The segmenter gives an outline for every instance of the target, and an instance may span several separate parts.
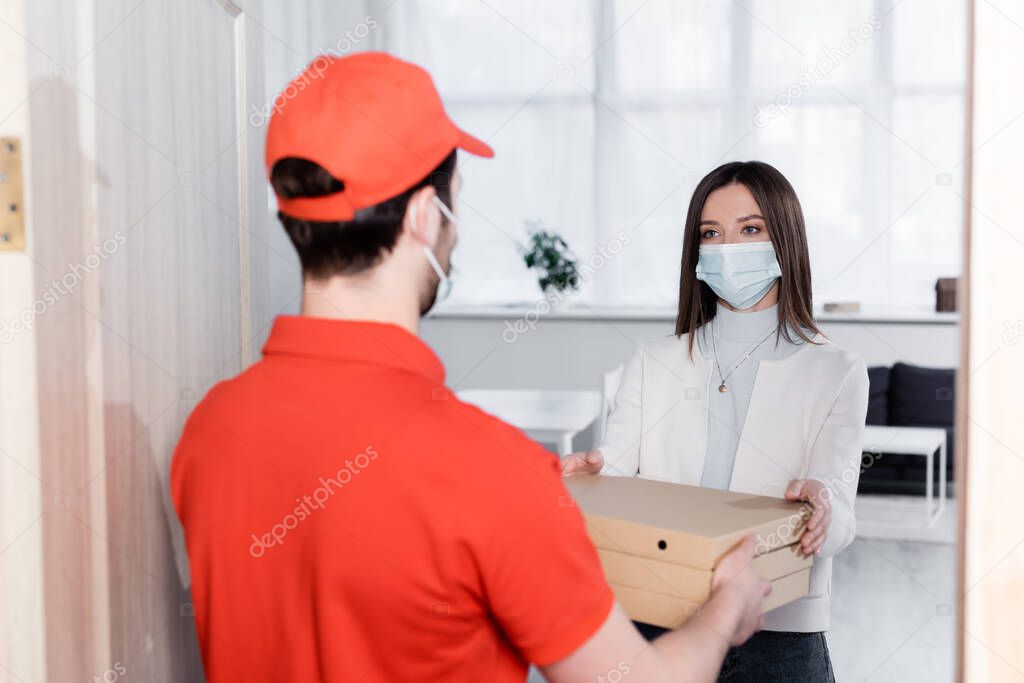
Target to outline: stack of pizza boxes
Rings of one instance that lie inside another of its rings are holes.
[[[567,477],[566,485],[585,517],[588,532],[599,553],[605,574],[618,600],[632,620],[675,629],[693,615],[710,596],[713,571],[719,560],[745,536],[754,535],[756,546],[755,570],[774,586],[764,605],[765,612],[797,599],[807,593],[812,559],[801,554],[797,541],[809,514],[804,504],[769,497],[675,484],[639,478],[595,475]]]

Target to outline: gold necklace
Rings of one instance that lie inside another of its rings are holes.
[[[714,357],[716,366],[720,379],[720,384],[717,390],[721,393],[727,392],[726,380],[762,345],[778,330],[778,324],[762,339],[753,347],[749,349],[739,361],[733,365],[727,373],[723,374],[721,368],[717,352],[717,346],[715,341],[714,322],[712,320],[711,333]]]

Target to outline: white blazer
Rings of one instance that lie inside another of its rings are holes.
[[[784,359],[759,361],[749,405],[736,454],[730,490],[755,494],[782,497],[790,480],[808,477],[822,481],[831,492],[832,518],[826,541],[812,568],[809,596],[767,613],[764,624],[767,630],[811,632],[827,630],[831,581],[831,557],[851,543],[855,535],[854,500],[859,478],[868,395],[868,379],[864,360],[819,336],[814,344],[806,344]],[[699,486],[704,465],[709,415],[707,398],[712,388],[712,362],[703,359],[695,343],[692,360],[688,351],[688,335],[660,339],[643,344],[626,368],[600,449],[605,459],[604,473],[649,478]]]

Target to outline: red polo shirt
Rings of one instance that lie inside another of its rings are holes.
[[[276,321],[260,361],[234,379],[217,384],[191,414],[172,461],[172,499],[186,531],[197,631],[209,681],[524,681],[528,661],[543,665],[562,659],[583,644],[606,620],[614,601],[578,512],[563,486],[556,458],[513,428],[458,399],[443,385],[444,370],[436,355],[416,337],[395,325],[283,316]]]

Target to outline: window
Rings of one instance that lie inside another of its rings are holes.
[[[466,305],[529,303],[541,296],[535,277],[526,271],[516,246],[525,241],[525,220],[536,219],[563,235],[583,262],[625,234],[629,243],[586,280],[578,298],[592,306],[675,306],[683,219],[693,187],[705,173],[727,160],[759,159],[777,166],[797,188],[807,221],[817,301],[859,301],[867,306],[922,307],[933,305],[935,278],[959,275],[962,207],[966,3],[961,0],[852,0],[843,4],[785,0],[696,0],[683,3],[670,0],[403,0],[388,7],[382,23],[383,48],[429,68],[455,121],[496,148],[494,161],[463,156],[460,239],[454,262],[458,278],[451,303]]]

